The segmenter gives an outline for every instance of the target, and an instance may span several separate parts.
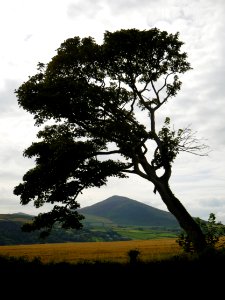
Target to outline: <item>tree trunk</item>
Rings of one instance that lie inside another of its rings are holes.
[[[206,240],[204,235],[200,227],[191,216],[184,207],[179,200],[175,197],[170,188],[168,182],[162,181],[159,182],[155,184],[156,189],[159,193],[163,201],[166,205],[168,209],[175,217],[179,223],[180,225],[188,235],[191,240],[193,244],[194,250],[198,253],[202,252],[207,246]]]

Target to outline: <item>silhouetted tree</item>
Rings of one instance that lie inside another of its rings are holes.
[[[32,201],[37,208],[47,203],[56,204],[51,211],[37,216],[31,224],[25,226],[26,231],[45,228],[48,234],[55,222],[60,222],[64,228],[80,228],[82,216],[77,212],[78,205],[77,198],[83,190],[93,187],[100,187],[106,184],[109,177],[115,176],[121,178],[128,177],[128,174],[137,174],[154,185],[154,193],[158,192],[169,210],[176,218],[181,226],[191,238],[196,251],[202,251],[206,245],[205,237],[198,225],[170,189],[169,182],[173,162],[179,152],[184,151],[200,155],[204,155],[201,151],[205,149],[189,128],[176,130],[170,128],[170,117],[166,118],[161,130],[156,130],[155,116],[159,109],[180,91],[181,84],[178,75],[191,69],[186,53],[180,50],[184,42],[179,41],[179,33],[173,34],[154,28],[142,31],[135,29],[123,30],[112,32],[105,31],[103,43],[99,46],[92,37],[80,39],[79,37],[70,38],[62,43],[56,54],[47,65],[39,62],[36,75],[32,76],[15,91],[19,105],[33,115],[37,126],[46,124],[38,134],[39,142],[35,142],[24,151],[25,157],[36,157],[36,166],[25,174],[22,183],[15,187],[14,194],[20,196],[21,204],[25,205]],[[51,125],[46,125],[47,121],[51,121]]]

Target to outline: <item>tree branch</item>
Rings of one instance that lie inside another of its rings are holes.
[[[199,139],[195,136],[197,132],[192,132],[189,126],[180,131],[178,139],[179,138],[178,150],[184,152],[190,153],[199,156],[208,156],[209,152],[211,152],[210,150],[207,151],[209,148],[209,146],[203,143],[200,143],[204,140],[203,139]]]
[[[111,151],[100,152],[96,152],[92,155],[96,156],[94,155],[106,155],[117,154],[121,154],[121,151],[117,150],[113,150]]]

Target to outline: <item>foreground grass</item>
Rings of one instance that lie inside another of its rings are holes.
[[[6,246],[0,246],[0,255],[7,257],[23,258],[29,261],[31,261],[37,257],[42,263],[56,263],[65,262],[70,263],[91,262],[95,261],[104,262],[108,262],[125,263],[129,262],[128,251],[136,249],[141,253],[139,257],[142,262],[146,262],[154,260],[160,260],[181,253],[181,250],[175,240],[175,239],[168,238],[166,239],[140,240],[109,242],[93,242],[71,243],[47,244],[18,245]]]
[[[9,297],[35,298],[48,299],[65,299],[80,296],[85,299],[149,299],[156,297],[160,299],[193,299],[197,298],[216,299],[221,295],[221,286],[223,289],[224,279],[223,274],[225,266],[225,251],[222,249],[218,251],[207,252],[200,256],[186,255],[179,250],[174,239],[160,239],[162,240],[118,242],[77,243],[6,246],[0,246],[0,274],[1,292]],[[128,258],[127,251],[137,249],[141,252],[140,259],[132,263]]]
[[[21,257],[0,256],[0,272],[1,292],[10,296],[18,297],[23,290],[22,296],[37,297],[41,297],[41,299],[65,299],[78,296],[78,295],[85,299],[149,299],[157,297],[159,299],[194,299],[198,298],[203,299],[217,299],[221,294],[221,287],[223,290],[224,279],[223,275],[225,264],[225,252],[219,252],[217,253],[207,253],[199,257],[185,255],[181,254],[172,256],[169,258],[152,260],[147,262],[139,261],[134,263],[128,262],[125,263],[96,261],[84,262],[73,264],[66,262],[50,263],[42,263],[39,259],[35,258],[29,261]]]

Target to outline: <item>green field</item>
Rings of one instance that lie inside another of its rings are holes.
[[[145,240],[163,238],[177,238],[178,234],[180,233],[180,229],[175,227],[176,228],[170,228],[151,226],[118,226],[114,224],[98,223],[90,223],[88,224],[84,224],[84,230],[88,230],[90,235],[92,235],[93,241],[108,240],[108,241],[113,240]]]
[[[174,238],[177,236],[177,232],[175,232],[161,228],[153,228],[137,227],[139,228],[133,227],[128,227],[130,228],[124,227],[117,227],[115,230],[117,233],[128,238],[133,239],[145,240],[161,238]]]

